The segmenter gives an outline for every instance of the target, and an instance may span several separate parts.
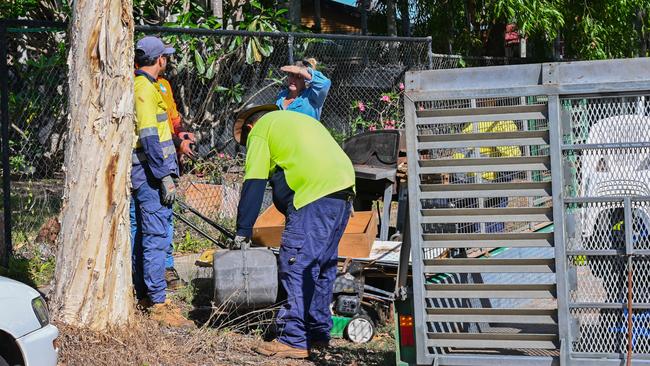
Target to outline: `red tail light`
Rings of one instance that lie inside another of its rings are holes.
[[[404,347],[405,346],[415,346],[414,335],[413,317],[409,315],[400,315],[399,320],[400,341],[400,345]]]

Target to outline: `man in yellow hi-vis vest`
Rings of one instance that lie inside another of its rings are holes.
[[[159,74],[154,85],[160,93],[165,104],[173,142],[177,152],[178,163],[180,164],[184,156],[193,157],[194,153],[191,146],[196,142],[194,134],[186,131],[182,125],[180,113],[178,112],[171,86],[168,80],[167,80]],[[171,242],[167,250],[165,264],[165,277],[168,290],[175,290],[184,287],[186,284],[180,277],[174,266],[173,242]],[[134,242],[137,230],[135,207],[133,200],[131,200],[130,210],[131,232],[132,250],[134,247]],[[174,233],[174,224],[172,219],[169,223],[169,231],[172,238]],[[163,74],[166,70],[167,65],[159,72]],[[170,55],[165,55],[168,63]],[[137,70],[139,66],[136,60],[135,66]],[[179,172],[181,170],[179,165]]]
[[[167,55],[174,53],[174,49],[164,45],[161,40],[155,37],[145,37],[136,44],[136,64],[140,67],[136,72],[134,87],[135,119],[135,132],[136,136],[132,158],[132,195],[135,208],[136,230],[134,237],[133,259],[134,263],[134,283],[139,304],[143,306],[151,305],[150,313],[153,318],[163,323],[174,326],[191,326],[194,324],[183,318],[178,309],[173,307],[166,298],[165,263],[166,252],[171,243],[169,225],[172,215],[172,205],[175,199],[176,187],[173,179],[179,176],[176,152],[172,139],[166,104],[154,84],[159,73],[166,67]]]
[[[517,131],[517,126],[512,120],[505,120],[503,121],[493,121],[472,123],[468,123],[460,133],[466,134],[473,133],[492,133]],[[518,157],[522,155],[519,146],[492,146],[488,147],[479,147],[479,156],[488,158],[503,157]],[[513,172],[496,172],[489,171],[481,173],[481,177],[483,181],[492,182],[507,182],[513,179]],[[496,197],[485,200],[485,207],[507,207],[508,203],[508,197]],[[457,183],[471,183],[475,182],[476,177],[475,173],[455,174],[453,180]],[[496,222],[492,223],[486,223],[486,232],[503,232],[505,227],[503,222]],[[454,153],[452,157],[456,159],[469,158],[473,157],[473,147],[468,149]]]

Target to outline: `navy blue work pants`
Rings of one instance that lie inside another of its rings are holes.
[[[132,192],[133,214],[135,221],[135,233],[132,228],[132,244],[133,278],[137,299],[148,297],[155,303],[163,303],[166,298],[165,263],[168,249],[171,245],[172,237],[169,227],[172,216],[172,208],[161,204],[160,184],[148,181]]]
[[[347,225],[352,203],[339,199],[325,197],[317,200],[299,209],[295,209],[292,205],[288,208],[286,224],[282,237],[279,258],[279,269],[280,281],[287,294],[287,300],[280,309],[276,321],[278,328],[278,341],[296,348],[307,349],[313,341],[329,341],[332,324],[330,306],[332,299],[333,284],[336,276],[339,242]]]
[[[138,234],[137,225],[135,205],[133,198],[131,196],[130,209],[130,220],[131,242],[132,254],[135,243],[135,239]],[[166,252],[166,256],[165,265],[166,269],[174,269],[173,242],[172,242]],[[169,228],[170,235],[173,240],[174,232],[174,222],[173,215],[170,219]]]

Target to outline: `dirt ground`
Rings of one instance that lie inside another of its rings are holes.
[[[141,314],[137,314],[132,324],[126,329],[114,329],[100,333],[80,329],[62,324],[56,324],[60,331],[59,344],[59,366],[89,365],[102,366],[129,365],[150,366],[229,365],[316,365],[323,366],[346,365],[395,365],[394,340],[388,327],[382,328],[369,344],[356,345],[346,340],[340,339],[333,340],[331,348],[323,352],[313,352],[308,360],[288,360],[269,358],[257,354],[251,350],[257,343],[262,341],[262,328],[255,327],[244,330],[236,326],[203,326],[190,330],[175,329],[161,326]]]

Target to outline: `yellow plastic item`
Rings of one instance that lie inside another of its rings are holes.
[[[216,249],[206,249],[200,256],[197,260],[196,259],[195,265],[201,267],[212,267],[213,265],[213,258],[214,254],[216,251]]]

